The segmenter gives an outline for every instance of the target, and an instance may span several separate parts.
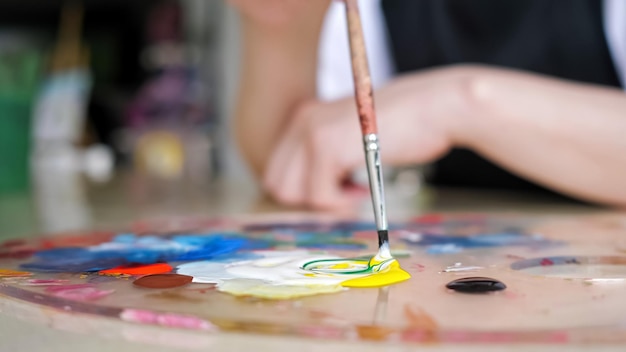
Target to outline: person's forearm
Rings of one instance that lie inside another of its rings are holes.
[[[236,135],[240,149],[249,164],[257,175],[261,174],[279,134],[294,110],[300,103],[315,97],[318,37],[326,6],[316,6],[306,21],[279,29],[244,19],[242,27],[243,56],[241,65],[239,93],[236,104]]]
[[[626,207],[626,94],[620,90],[580,84],[515,72],[476,68],[472,78],[467,84],[469,114],[463,119],[460,137],[461,143],[514,172],[529,179],[569,195],[595,202]]]

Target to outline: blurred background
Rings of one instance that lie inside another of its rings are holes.
[[[231,111],[238,79],[239,53],[238,17],[225,0],[1,0],[0,5],[0,239],[103,227],[117,227],[139,219],[191,216],[211,217],[287,210],[263,198],[237,151],[231,136]],[[422,169],[408,168],[388,170],[386,187],[389,213],[399,217],[415,215],[421,211],[456,210],[488,211],[505,209],[513,203],[518,210],[527,195],[517,193],[508,204],[497,194],[490,203],[488,193],[456,191],[453,197],[444,195],[445,190],[422,188]],[[364,201],[358,212],[371,217],[371,203]],[[539,208],[536,201],[528,204],[529,209],[540,211],[551,204],[544,201]],[[357,182],[366,183],[366,176],[364,170],[355,174]]]
[[[62,231],[93,226],[93,218],[125,219],[143,215],[154,199],[167,199],[168,205],[164,211],[173,214],[189,212],[191,195],[201,192],[208,202],[225,188],[213,185],[217,179],[239,180],[241,184],[254,187],[232,144],[228,117],[237,78],[238,52],[236,14],[222,1],[190,0],[45,0],[2,0],[0,4],[0,229],[4,237],[30,232]]]

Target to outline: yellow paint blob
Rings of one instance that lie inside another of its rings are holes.
[[[400,268],[399,263],[395,260],[390,263],[388,267],[383,270],[364,277],[347,280],[341,283],[342,287],[364,288],[368,288],[385,286],[401,282],[407,280],[411,277],[407,272]]]
[[[297,253],[263,257],[259,259],[228,263],[213,263],[205,261],[184,264],[178,267],[178,273],[193,276],[195,282],[204,282],[217,283],[216,290],[238,296],[251,296],[266,299],[290,299],[299,297],[340,292],[350,288],[374,288],[398,283],[409,279],[410,275],[400,268],[400,263],[391,256],[387,246],[383,246],[374,257],[341,258],[316,255],[305,253]]]
[[[226,281],[218,286],[219,291],[228,293],[237,296],[250,296],[267,299],[290,299],[300,297],[339,292],[345,289],[339,285],[272,285],[260,280],[252,280],[240,279]]]

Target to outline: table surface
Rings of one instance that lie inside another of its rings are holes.
[[[104,184],[93,184],[79,178],[65,184],[39,188],[29,194],[0,196],[0,241],[10,238],[34,238],[48,234],[74,230],[97,228],[122,228],[129,223],[144,219],[157,219],[166,217],[195,216],[209,217],[302,212],[306,210],[283,208],[264,198],[252,183],[217,181],[204,184],[182,181],[158,181],[131,174],[123,174]],[[48,351],[102,351],[115,349],[119,351],[164,351],[177,350],[182,346],[169,346],[166,340],[153,344],[160,328],[137,326],[117,321],[115,329],[122,331],[125,339],[94,337],[88,328],[76,330],[76,326],[88,326],[97,317],[76,317],[69,315],[64,319],[48,317],[34,317],[38,313],[25,304],[7,304],[0,299],[0,351],[35,351],[44,349]],[[603,214],[622,216],[617,211],[569,201],[551,196],[522,193],[432,189],[397,184],[388,186],[388,206],[391,219],[401,219],[418,214],[436,212],[453,213],[462,212],[498,214],[544,215]],[[355,343],[324,341],[310,341],[296,338],[233,334],[218,334],[208,342],[204,339],[201,346],[194,346],[192,337],[184,337],[190,341],[190,348],[229,350],[257,349],[266,350],[292,350],[296,348],[306,350],[342,350],[355,347]],[[349,215],[364,218],[371,218],[371,205],[366,199]],[[462,350],[499,350],[498,346],[464,346]],[[379,350],[380,346],[370,343],[357,343],[360,350]],[[440,350],[457,350],[460,346],[436,346]],[[510,350],[525,350],[533,346],[511,346]],[[386,346],[386,350],[405,350],[402,346]],[[554,346],[541,350],[557,349],[562,351],[562,346]],[[572,347],[584,350],[585,346]]]

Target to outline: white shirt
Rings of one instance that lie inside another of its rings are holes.
[[[345,7],[341,1],[333,1],[326,16],[321,35],[318,66],[318,96],[323,100],[331,100],[353,95],[353,80],[350,64]],[[374,87],[379,87],[391,79],[395,71],[392,60],[387,36],[384,16],[380,8],[380,0],[359,0],[360,9],[371,74]],[[604,30],[610,52],[622,86],[626,87],[626,0],[603,0]]]

